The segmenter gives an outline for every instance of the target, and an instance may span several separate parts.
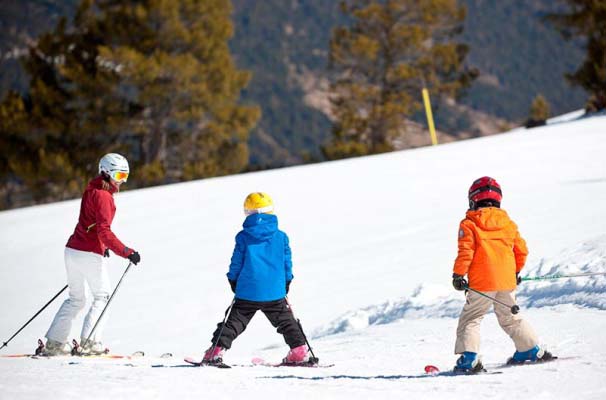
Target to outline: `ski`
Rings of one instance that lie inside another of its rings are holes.
[[[306,368],[304,367],[311,368],[329,368],[334,366],[334,364],[320,364],[318,359],[310,359],[309,361],[301,363],[289,363],[282,361],[283,362],[274,363],[266,361],[263,359],[258,357],[254,357],[251,361],[252,366],[278,367],[301,367]]]
[[[35,355],[33,354],[10,354],[6,355],[0,355],[0,358],[30,358]]]
[[[127,359],[140,358],[144,356],[144,352],[138,351],[129,355],[115,354],[84,354],[73,356],[69,354],[61,355],[28,354],[18,354],[0,355],[0,358],[20,358],[43,359],[49,359],[72,358],[90,358],[113,359]],[[165,358],[165,356],[161,356],[161,358]]]
[[[183,365],[170,365],[160,364],[150,366],[156,368],[170,367],[170,368],[193,367],[212,367],[224,369],[235,367],[253,367],[257,366],[272,367],[296,367],[319,368],[328,368],[334,366],[334,364],[319,364],[315,361],[303,363],[283,363],[285,362],[274,363],[268,362],[263,359],[255,357],[250,364],[227,364],[223,362],[207,362],[191,357],[185,357],[184,360],[187,364]]]
[[[492,371],[484,370],[476,372],[467,372],[450,370],[448,371],[442,371],[437,373],[424,375],[430,377],[443,377],[466,376],[474,376],[491,375],[495,375],[502,374],[504,371]]]
[[[502,369],[517,367],[536,365],[541,365],[557,361],[571,360],[581,358],[577,356],[573,356],[563,357],[554,356],[547,360],[542,360],[534,362],[528,361],[521,363],[507,363],[498,365],[493,368]]]
[[[431,377],[435,377],[462,376],[485,375],[503,374],[503,371],[489,371],[483,368],[477,371],[471,370],[467,371],[454,369],[446,371],[440,371],[439,368],[433,365],[427,365],[424,369],[426,376]]]
[[[192,357],[186,357],[185,356],[184,361],[190,365],[196,367],[213,367],[222,369],[226,369],[231,368],[231,366],[222,362],[223,361],[215,362],[207,362],[203,360],[197,360]]]
[[[28,353],[16,354],[0,355],[0,358],[21,358],[44,359],[79,358],[112,359],[126,359],[128,360],[140,358],[145,356],[145,351],[136,351],[130,354],[112,354],[108,350],[102,353],[83,353],[78,351],[59,355],[48,355],[44,354],[44,344],[42,340],[38,338],[38,346],[33,354]],[[171,358],[174,354],[167,352],[160,355],[158,358]],[[72,343],[74,344],[74,348],[79,348],[75,339]]]
[[[30,358],[35,359],[49,359],[72,358],[99,359],[124,359],[128,360],[142,358],[146,355],[143,351],[137,351],[129,355],[115,354],[104,353],[100,354],[80,354],[72,355],[68,354],[64,355],[46,355],[42,354],[26,355]]]
[[[522,366],[539,365],[559,361],[572,359],[576,359],[580,358],[575,356],[567,357],[561,357],[553,356],[551,359],[535,362],[514,363],[514,364],[509,363],[494,365],[490,366],[491,370],[483,369],[479,371],[458,371],[454,370],[444,371],[440,371],[439,368],[433,365],[428,365],[424,368],[426,376],[454,376],[461,375],[465,376],[474,375],[485,375],[500,374],[504,371],[492,371],[495,369],[503,369]]]

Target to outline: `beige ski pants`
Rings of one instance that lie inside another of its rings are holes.
[[[510,309],[474,292],[469,291],[466,296],[466,303],[460,315],[457,330],[457,335],[455,347],[455,354],[460,354],[466,351],[471,352],[479,353],[480,343],[480,324],[484,316],[492,305],[498,321],[502,329],[510,336],[514,343],[517,351],[526,351],[532,348],[538,344],[538,338],[529,323],[528,323],[517,314],[515,315],[511,313]],[[507,304],[515,305],[515,290],[509,291],[501,291],[485,292],[486,295],[493,297]]]

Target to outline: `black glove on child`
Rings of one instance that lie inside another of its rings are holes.
[[[235,293],[236,289],[236,287],[237,281],[233,280],[229,280],[228,278],[228,281],[230,285],[232,292]]]
[[[516,284],[518,285],[522,282],[522,278],[519,276],[519,272],[517,273],[516,274]]]
[[[453,279],[452,283],[454,288],[459,291],[466,290],[468,287],[468,283],[464,276],[456,274],[453,274]]]
[[[288,295],[289,291],[289,288],[292,281],[291,279],[291,281],[287,281],[286,284],[286,292]]]
[[[140,254],[136,251],[132,253],[127,257],[133,264],[137,265],[141,260]]]

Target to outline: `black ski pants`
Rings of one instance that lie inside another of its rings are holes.
[[[266,302],[259,302],[236,299],[229,315],[222,330],[222,322],[218,324],[213,336],[212,343],[217,342],[219,346],[225,349],[230,349],[233,341],[245,330],[248,324],[257,311],[262,311],[273,326],[277,328],[277,332],[283,335],[285,341],[291,349],[302,345],[306,343],[305,337],[288,304],[286,299]]]

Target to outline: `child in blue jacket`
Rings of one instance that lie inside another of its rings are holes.
[[[225,323],[219,323],[213,335],[212,346],[205,352],[203,363],[221,363],[224,351],[231,348],[232,343],[244,330],[256,312],[261,310],[271,323],[284,338],[290,349],[283,362],[290,363],[301,363],[309,361],[309,352],[304,335],[285,298],[293,278],[291,254],[288,236],[278,229],[278,219],[273,213],[273,201],[267,193],[256,192],[248,195],[244,204],[245,219],[242,230],[236,236],[236,242],[227,276],[232,290],[236,295]]]

